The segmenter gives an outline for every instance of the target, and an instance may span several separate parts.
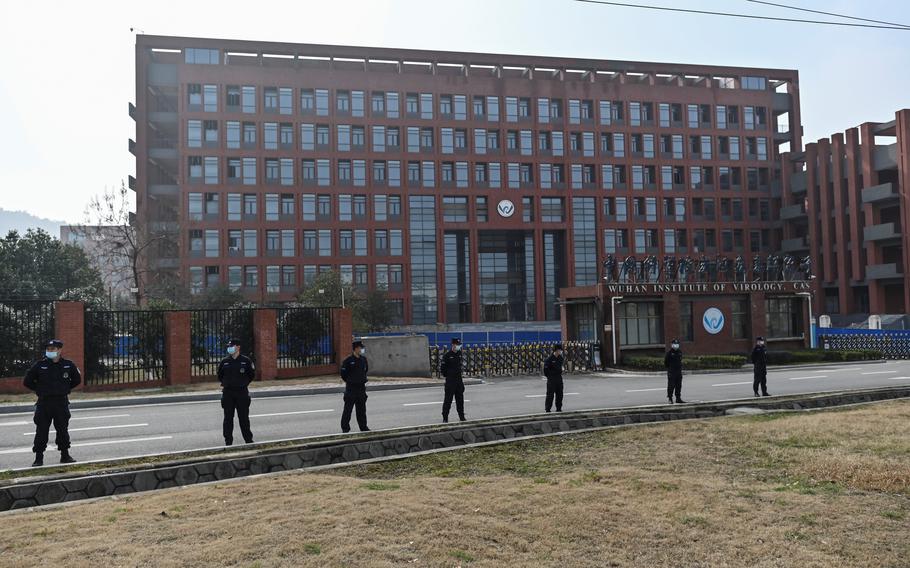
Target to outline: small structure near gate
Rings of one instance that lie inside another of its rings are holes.
[[[366,336],[360,338],[364,344],[369,365],[369,374],[376,376],[405,377],[431,377],[431,371],[427,360],[428,344],[428,338],[424,335],[399,335],[395,336]],[[349,346],[347,350],[340,352],[339,361],[343,361],[350,351]]]

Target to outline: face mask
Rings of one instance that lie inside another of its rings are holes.
[[[365,348],[361,348],[360,351],[360,355],[364,355],[366,351],[366,349]]]
[[[764,346],[764,341],[759,341],[758,344],[760,346]]]
[[[457,352],[461,350],[462,346],[460,345],[454,345],[453,348],[453,350]]]
[[[563,352],[561,351],[556,351],[555,354],[557,357],[561,357],[563,356]]]
[[[672,349],[679,349],[680,345],[677,343],[675,343],[671,345]]]
[[[59,356],[59,353],[55,351],[46,351],[45,356],[49,359],[54,359]]]
[[[237,348],[234,346],[229,346],[227,349],[227,353],[230,355],[232,355],[236,353]]]

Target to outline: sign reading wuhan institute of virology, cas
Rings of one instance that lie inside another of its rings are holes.
[[[635,294],[640,295],[686,294],[747,293],[754,292],[779,293],[790,293],[810,291],[812,289],[809,281],[797,280],[793,281],[726,282],[657,283],[621,283],[604,285],[606,292],[611,295]]]
[[[704,313],[702,320],[704,328],[708,333],[713,335],[718,333],[724,328],[724,317],[721,311],[717,307],[712,307],[707,309]]]

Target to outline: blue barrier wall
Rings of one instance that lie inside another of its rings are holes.
[[[452,338],[460,338],[463,344],[470,345],[507,344],[538,343],[538,342],[553,343],[562,341],[561,332],[557,331],[491,331],[487,332],[477,331],[467,331],[463,332],[419,332],[409,333],[395,332],[371,333],[366,336],[422,335],[426,336],[430,346],[446,346],[450,344]]]

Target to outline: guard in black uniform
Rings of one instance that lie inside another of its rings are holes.
[[[241,432],[246,443],[253,443],[253,436],[250,426],[249,413],[251,398],[249,393],[248,386],[254,379],[255,369],[253,361],[248,357],[241,354],[241,342],[237,339],[230,339],[227,348],[228,356],[220,364],[218,370],[218,378],[223,388],[221,403],[224,412],[223,431],[226,446],[231,446],[233,442],[234,414],[236,410]]]
[[[756,345],[753,350],[751,356],[751,360],[753,364],[754,379],[753,384],[754,396],[759,397],[759,388],[761,388],[761,396],[770,396],[767,389],[767,355],[764,338],[760,336],[756,338]]]
[[[667,370],[668,381],[667,396],[670,403],[674,403],[674,393],[675,395],[675,403],[685,403],[681,398],[682,372],[682,353],[680,349],[680,345],[678,339],[673,339],[671,343],[671,349],[665,354],[665,366]]]
[[[447,422],[453,399],[454,398],[458,415],[461,422],[466,420],[464,408],[464,396],[465,388],[462,375],[462,343],[460,339],[454,337],[451,341],[451,348],[443,355],[440,365],[440,374],[445,380],[444,400],[442,410],[443,422]]]
[[[564,387],[562,374],[564,361],[563,352],[563,346],[560,344],[555,344],[551,355],[545,360],[543,370],[545,376],[547,380],[547,386],[545,402],[545,412],[551,412],[552,405],[555,396],[556,411],[561,412],[562,408]]]
[[[368,397],[366,391],[368,367],[368,361],[364,355],[365,349],[362,341],[354,341],[352,345],[353,354],[344,360],[341,366],[341,378],[345,382],[344,405],[341,421],[342,431],[347,434],[350,430],[350,421],[352,410],[356,408],[356,418],[360,431],[370,431],[367,426],[366,403]]]
[[[35,408],[34,421],[36,428],[33,446],[35,457],[32,467],[43,466],[43,455],[47,447],[50,426],[52,422],[56,432],[56,445],[61,454],[61,463],[75,463],[69,452],[71,445],[68,430],[70,416],[68,396],[72,389],[81,384],[81,373],[75,363],[61,356],[63,342],[57,339],[52,339],[45,344],[45,357],[34,364],[27,373],[24,379],[24,386],[37,394],[38,398]]]

